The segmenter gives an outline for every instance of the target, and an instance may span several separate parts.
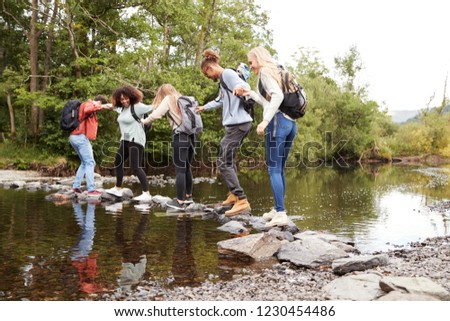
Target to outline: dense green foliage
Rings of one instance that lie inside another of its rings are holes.
[[[99,94],[110,95],[115,88],[128,84],[138,87],[145,95],[145,102],[150,103],[158,86],[164,83],[172,83],[182,94],[195,96],[202,105],[218,94],[218,86],[201,74],[199,66],[203,50],[210,47],[219,51],[222,57],[221,66],[234,67],[238,62],[247,60],[246,54],[253,46],[264,45],[276,54],[276,48],[271,48],[272,40],[271,31],[267,29],[268,15],[251,0],[181,0],[110,1],[38,0],[22,1],[2,0],[0,11],[0,128],[2,148],[9,144],[41,154],[58,156],[78,162],[66,136],[59,130],[59,115],[62,107],[68,99],[77,98],[84,100]],[[302,49],[295,59],[297,65],[290,66],[306,89],[309,101],[307,116],[298,121],[299,133],[294,145],[291,160],[294,166],[306,165],[316,166],[326,162],[341,162],[371,157],[389,158],[395,155],[434,153],[449,156],[448,119],[441,113],[424,113],[420,123],[400,127],[393,124],[377,103],[366,99],[366,88],[356,86],[355,79],[363,64],[356,47],[351,47],[348,53],[335,59],[336,67],[341,79],[333,80],[315,52]],[[119,132],[114,112],[103,111],[98,113],[100,124],[98,138],[93,144],[98,164],[108,167],[118,144]],[[217,154],[217,145],[223,134],[220,109],[203,115],[206,130],[200,136],[202,147],[197,157],[210,166]],[[169,145],[171,134],[167,122],[161,121],[154,126],[146,149],[148,153],[147,162],[152,165],[168,164],[170,155]],[[264,158],[263,140],[252,131],[240,158],[247,163],[261,163]],[[261,120],[261,109],[257,108],[257,121]],[[254,75],[250,82],[255,89]]]

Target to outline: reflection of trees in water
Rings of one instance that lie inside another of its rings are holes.
[[[373,176],[367,174],[355,168],[321,168],[315,169],[310,169],[302,171],[289,171],[286,176],[286,184],[287,188],[285,201],[288,214],[297,215],[302,215],[305,219],[297,223],[300,229],[323,230],[328,230],[338,234],[340,230],[348,230],[348,226],[360,222],[364,222],[375,219],[378,215],[375,210],[374,203],[375,192],[373,188],[374,183]],[[362,226],[365,224],[356,224]]]
[[[172,272],[174,279],[173,285],[183,285],[196,286],[200,284],[197,272],[195,261],[192,250],[192,228],[193,222],[191,217],[180,217],[177,219],[176,234],[176,242],[173,254],[172,265]]]
[[[346,235],[351,237],[355,234],[362,234],[367,233],[371,222],[377,221],[382,213],[378,208],[379,200],[384,196],[394,191],[402,193],[410,193],[421,195],[424,204],[428,204],[436,198],[446,198],[450,193],[450,186],[435,188],[430,188],[430,178],[417,170],[417,166],[407,166],[399,164],[380,165],[368,164],[362,164],[346,168],[332,167],[334,168],[322,167],[305,170],[287,170],[286,175],[286,206],[289,214],[297,215],[301,214],[305,219],[296,223],[301,229],[328,230],[334,233],[345,231]],[[432,169],[432,173],[445,174],[445,171]]]
[[[122,215],[119,215],[116,220],[116,228],[115,239],[117,244],[122,247],[122,268],[121,273],[118,279],[118,282],[121,287],[125,289],[131,289],[131,286],[137,284],[145,277],[146,273],[147,258],[146,255],[146,245],[144,236],[148,226],[149,216],[147,215],[141,215],[141,219],[137,224],[130,242],[125,240],[124,231],[124,220]]]

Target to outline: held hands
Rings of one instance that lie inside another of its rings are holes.
[[[238,96],[246,96],[250,95],[251,90],[238,86],[236,87],[235,87],[233,91],[233,95]]]
[[[147,124],[151,123],[150,117],[146,117],[148,118],[141,118],[140,120],[142,124]]]
[[[259,123],[256,130],[258,135],[263,136],[265,132],[266,126],[267,128],[268,122],[265,120],[264,120],[260,123]]]
[[[111,110],[114,108],[112,104],[110,103],[106,104],[103,104],[101,105],[102,109],[106,109]]]
[[[196,107],[195,111],[199,113],[203,112],[204,110],[204,106],[199,106],[197,107]]]

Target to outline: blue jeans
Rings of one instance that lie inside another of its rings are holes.
[[[84,176],[86,176],[86,185],[88,191],[95,191],[94,180],[94,176],[95,162],[92,147],[90,142],[88,138],[83,134],[79,134],[77,135],[70,135],[70,142],[73,147],[77,153],[81,161],[81,164],[78,169],[73,183],[73,188],[79,188]]]
[[[71,259],[74,261],[82,261],[88,257],[92,249],[95,233],[95,204],[87,204],[86,212],[85,214],[82,208],[80,203],[73,203],[74,214],[77,222],[81,229],[77,245],[71,248]]]
[[[274,117],[268,125],[266,129],[266,157],[271,185],[275,203],[274,207],[277,212],[285,211],[284,200],[286,188],[285,176],[284,171],[289,152],[297,132],[296,122],[288,119],[279,111]]]

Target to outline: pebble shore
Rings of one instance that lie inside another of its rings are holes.
[[[106,294],[97,299],[116,301],[141,301],[145,300],[166,301],[291,301],[321,301],[330,300],[322,288],[337,277],[332,271],[330,267],[322,267],[318,269],[308,269],[296,268],[287,263],[277,263],[271,268],[267,268],[257,272],[250,270],[243,270],[240,275],[235,275],[233,280],[215,282],[207,281],[196,287],[177,287],[173,289],[167,289],[152,281],[147,281],[138,286],[134,291],[124,292],[118,289],[115,293]],[[429,239],[411,244],[408,248],[399,249],[386,252],[390,259],[390,264],[361,272],[354,272],[354,274],[371,272],[383,276],[427,277],[450,292],[450,236]]]

